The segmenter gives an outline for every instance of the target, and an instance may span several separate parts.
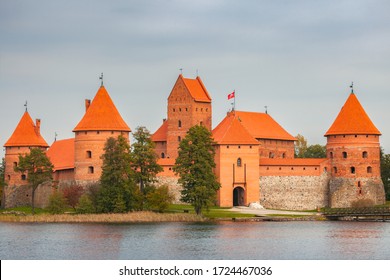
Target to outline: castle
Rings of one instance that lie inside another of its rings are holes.
[[[215,171],[221,185],[217,195],[217,204],[226,207],[247,205],[253,202],[258,202],[267,208],[284,209],[314,209],[320,207],[349,207],[352,202],[367,198],[375,204],[383,204],[385,200],[384,188],[380,175],[380,133],[368,116],[352,90],[344,105],[332,125],[324,135],[327,139],[326,150],[327,157],[320,159],[302,159],[294,158],[294,143],[296,139],[281,126],[267,113],[249,112],[233,110],[212,130],[212,104],[210,95],[199,76],[192,80],[179,75],[168,98],[167,117],[152,136],[163,171],[158,174],[158,183],[168,185],[178,201],[180,197],[180,187],[172,168],[178,155],[178,147],[189,128],[195,125],[202,125],[211,131],[216,144]],[[26,184],[26,175],[14,171],[14,167],[18,165],[18,155],[28,153],[30,148],[35,147],[45,150],[54,166],[53,183],[39,187],[36,195],[37,205],[45,206],[54,186],[61,187],[75,183],[86,186],[99,180],[101,173],[103,147],[108,138],[121,135],[129,139],[130,128],[122,118],[102,83],[93,100],[85,100],[85,114],[73,130],[75,134],[74,138],[55,141],[50,147],[40,134],[40,119],[34,122],[26,110],[12,135],[5,144],[5,178],[7,185],[4,192],[3,206],[10,207],[30,203],[30,192]]]

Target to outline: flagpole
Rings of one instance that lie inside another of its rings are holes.
[[[235,104],[236,100],[235,102],[236,98],[236,94],[234,89],[234,100],[233,111],[235,111]]]

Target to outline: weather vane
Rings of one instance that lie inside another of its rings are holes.
[[[268,114],[267,108],[269,107],[267,105],[263,107],[265,107],[265,113]]]
[[[27,99],[24,105],[26,113],[28,110],[28,104]]]
[[[103,72],[102,72],[99,78],[101,81],[101,86],[103,86]]]
[[[353,88],[353,81],[352,81],[350,86],[351,90],[351,93],[354,93]]]
[[[54,142],[56,142],[58,134],[57,133],[56,131],[55,133],[55,137]]]
[[[183,74],[183,68],[178,69],[180,70],[181,74]]]

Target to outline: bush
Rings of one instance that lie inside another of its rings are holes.
[[[351,207],[354,208],[359,208],[370,207],[374,206],[374,201],[370,199],[358,199],[360,200],[356,200],[352,202],[351,203]]]
[[[149,209],[157,210],[160,212],[162,212],[168,209],[169,205],[173,202],[174,198],[174,197],[169,191],[169,190],[168,186],[164,185],[155,189],[147,194],[146,199],[147,205]]]
[[[65,210],[67,205],[67,202],[62,193],[57,191],[50,195],[49,200],[49,205],[47,208],[48,211],[53,214],[59,214],[64,213]]]
[[[88,195],[86,194],[84,194],[80,197],[79,202],[76,208],[76,212],[82,214],[94,213],[95,211],[95,209],[92,201]]]

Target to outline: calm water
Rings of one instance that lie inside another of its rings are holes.
[[[206,224],[192,223],[160,223],[115,225],[107,224],[32,224],[0,223],[0,259],[153,259],[299,259],[390,259],[390,222],[268,222],[246,223],[223,222]]]

